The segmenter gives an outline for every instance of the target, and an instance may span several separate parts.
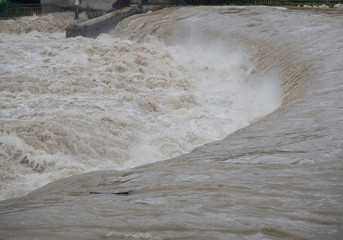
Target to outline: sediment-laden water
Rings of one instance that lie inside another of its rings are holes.
[[[1,197],[6,198],[22,196],[35,189],[51,181],[77,174],[96,170],[117,169],[126,169],[147,163],[167,159],[189,152],[196,147],[208,142],[221,139],[236,130],[246,126],[276,109],[281,103],[281,82],[273,76],[260,77],[252,73],[255,67],[248,54],[223,45],[204,49],[197,43],[192,44],[193,48],[187,48],[183,45],[171,46],[157,40],[139,43],[125,39],[118,39],[117,34],[105,34],[96,39],[78,38],[66,39],[63,26],[73,21],[72,14],[54,14],[57,18],[56,25],[52,24],[53,15],[28,17],[17,21],[4,21],[1,48],[1,122],[2,126],[1,143],[2,162],[1,173]]]
[[[37,238],[110,239],[338,239],[342,235],[343,209],[342,199],[343,119],[343,40],[343,13],[339,10],[288,10],[284,8],[254,7],[185,7],[167,9],[125,19],[112,33],[101,35],[96,39],[74,38],[65,40],[63,32],[49,31],[26,26],[20,35],[12,33],[3,23],[0,35],[1,107],[1,195],[3,199],[20,196],[51,181],[70,176],[75,176],[54,182],[25,196],[0,202],[0,235],[6,238],[27,239]],[[109,170],[82,174],[94,170]]]

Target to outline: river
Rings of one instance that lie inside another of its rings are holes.
[[[0,235],[6,238],[25,239],[97,239],[102,238],[119,239],[339,239],[343,229],[342,179],[343,139],[343,10],[295,9],[260,7],[222,7],[193,7],[171,8],[131,17],[121,22],[113,32],[91,39],[81,37],[66,39],[62,26],[55,26],[49,17],[31,17],[21,22],[3,22],[0,34],[1,110],[0,168],[2,201],[0,205]]]

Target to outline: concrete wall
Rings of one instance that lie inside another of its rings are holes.
[[[126,18],[136,14],[144,13],[150,11],[158,10],[160,8],[156,5],[154,6],[133,7],[129,7],[109,13],[99,17],[92,19],[88,21],[77,24],[73,24],[67,27],[66,32],[66,38],[79,36],[95,38],[101,33],[105,33],[115,28],[119,22]]]
[[[112,9],[112,5],[118,0],[79,0],[79,8],[82,9],[96,10],[107,11],[111,11]],[[41,4],[42,6],[43,12],[47,12],[65,8],[74,8],[75,6],[75,0],[41,0]]]

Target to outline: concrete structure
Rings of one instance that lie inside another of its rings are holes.
[[[108,12],[112,11],[114,4],[119,0],[79,0],[79,9]],[[75,6],[75,0],[41,0],[41,3],[43,12],[50,12],[57,11],[63,9],[73,9]],[[134,4],[138,4],[140,1],[144,5],[148,5],[169,4],[178,5],[183,3],[184,5],[184,0],[127,0],[127,5]]]
[[[79,0],[79,8],[82,9],[97,10],[104,11],[108,11],[112,10],[112,8],[113,4],[118,0]],[[42,6],[43,12],[47,12],[54,11],[61,9],[65,9],[74,8],[75,6],[75,0],[41,0],[41,4]]]
[[[156,10],[161,8],[160,5],[175,4],[175,5],[184,4],[184,0],[79,0],[79,9],[88,11],[96,14],[95,18],[85,22],[68,26],[66,30],[66,38],[79,36],[96,38],[99,34],[107,32],[112,29],[114,29],[119,22],[128,17],[133,15]],[[75,9],[75,0],[41,0],[42,9],[43,13],[69,9]],[[131,5],[144,5],[141,7],[129,7],[114,11],[113,10],[121,7]]]
[[[66,38],[80,36],[87,37],[96,38],[99,34],[107,32],[112,29],[114,29],[119,22],[126,18],[136,14],[144,13],[150,11],[158,10],[160,8],[156,5],[151,6],[135,7],[130,7],[115,11],[104,15],[79,24],[73,24],[67,27],[66,32]]]

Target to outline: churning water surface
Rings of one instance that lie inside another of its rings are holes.
[[[281,81],[270,76],[260,77],[254,73],[255,67],[247,53],[228,44],[225,39],[218,39],[214,35],[204,42],[188,40],[185,44],[167,46],[156,38],[138,42],[117,38],[117,34],[104,34],[96,39],[78,38],[65,39],[65,32],[48,31],[47,27],[53,24],[51,20],[52,15],[41,17],[28,17],[18,21],[9,20],[2,24],[6,31],[1,33],[1,152],[1,199],[21,196],[51,181],[89,171],[109,169],[125,169],[148,163],[171,158],[189,152],[196,147],[208,142],[221,139],[234,131],[262,118],[281,104]],[[60,20],[69,14],[54,14]],[[65,28],[56,26],[54,30],[62,30]],[[6,23],[11,26],[6,30]]]
[[[343,16],[341,10],[304,10],[262,7],[192,7],[172,8],[131,17],[121,22],[113,32],[101,35],[96,39],[77,38],[65,39],[63,33],[57,32],[50,17],[28,18],[24,21],[1,22],[0,44],[1,98],[1,135],[0,144],[1,195],[3,199],[22,195],[51,181],[70,176],[75,176],[53,182],[25,196],[0,202],[0,235],[8,238],[25,239],[256,239],[339,239],[343,232],[342,176],[343,142]],[[78,175],[90,171],[105,169],[122,171],[99,171]],[[63,22],[69,18],[62,15]]]

